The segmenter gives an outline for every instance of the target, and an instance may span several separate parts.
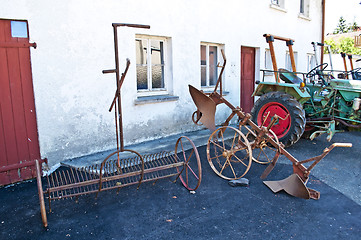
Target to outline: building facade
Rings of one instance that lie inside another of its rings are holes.
[[[272,69],[269,56],[268,45],[263,35],[267,33],[294,39],[294,49],[298,71],[308,71],[313,53],[311,42],[316,41],[320,42],[322,33],[322,0],[235,0],[225,1],[201,0],[197,1],[137,0],[130,1],[122,0],[73,0],[57,1],[1,0],[0,18],[4,20],[27,22],[29,42],[36,42],[37,48],[30,48],[32,78],[37,126],[40,154],[42,158],[47,158],[50,166],[67,159],[115,148],[114,114],[108,112],[115,90],[115,76],[111,74],[102,74],[102,70],[115,68],[112,23],[129,23],[150,25],[150,29],[118,28],[119,60],[121,69],[125,68],[126,58],[130,59],[131,64],[122,88],[122,99],[124,134],[125,145],[131,144],[183,132],[191,131],[201,128],[193,124],[191,116],[196,109],[188,92],[188,83],[205,91],[212,91],[220,70],[216,67],[218,62],[223,62],[220,50],[223,49],[227,58],[227,64],[223,77],[223,89],[227,94],[226,98],[234,105],[251,109],[254,99],[250,98],[256,81],[262,79],[261,69]],[[288,49],[285,43],[275,43],[276,56],[279,67],[288,67]],[[216,119],[218,123],[224,121],[229,112],[225,106],[218,106]],[[246,70],[252,74],[251,83],[242,84]]]

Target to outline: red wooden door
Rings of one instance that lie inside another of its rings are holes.
[[[241,47],[241,75],[240,88],[241,86],[240,93],[240,106],[243,110],[245,112],[251,112],[251,110],[254,104],[254,97],[251,96],[254,91],[255,81],[255,48],[247,47]]]
[[[29,43],[28,25],[26,21],[20,21],[0,19],[0,120],[0,185],[4,185],[35,177],[34,159],[41,160],[40,156],[36,117],[33,88],[29,46],[36,46]]]

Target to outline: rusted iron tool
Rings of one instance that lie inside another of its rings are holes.
[[[203,123],[212,133],[208,140],[207,149],[207,158],[210,165],[214,172],[219,176],[228,180],[238,179],[244,176],[250,168],[252,161],[262,164],[269,164],[261,176],[262,179],[266,178],[273,169],[280,156],[283,155],[292,162],[294,175],[281,181],[266,181],[264,182],[269,188],[275,192],[283,190],[296,197],[318,199],[320,193],[306,187],[311,169],[335,147],[351,147],[351,144],[343,143],[334,143],[320,155],[303,161],[299,161],[288,152],[284,148],[283,144],[279,142],[277,137],[270,128],[278,121],[278,115],[273,118],[267,126],[263,125],[259,126],[252,121],[250,113],[244,113],[239,107],[235,107],[222,96],[222,90],[217,91],[218,86],[220,86],[221,76],[217,80],[216,87],[212,93],[205,94],[189,84],[189,90],[192,98],[198,110],[192,116],[193,122],[199,124],[199,122]],[[215,125],[215,118],[216,106],[223,103],[233,111],[218,130]],[[234,116],[238,116],[239,120],[238,129],[228,125]],[[222,70],[226,67],[226,58],[222,49],[222,55],[224,59]],[[312,162],[308,168],[303,164]]]
[[[74,198],[78,200],[79,196],[94,193],[97,197],[100,192],[107,190],[116,189],[118,193],[120,188],[125,186],[136,185],[139,187],[141,183],[150,181],[155,182],[160,179],[174,177],[174,182],[179,179],[188,190],[193,191],[199,187],[202,177],[202,172],[200,158],[197,149],[192,140],[185,136],[181,136],[176,142],[174,150],[152,154],[142,155],[136,151],[129,149],[124,149],[123,130],[121,99],[121,88],[127,73],[130,66],[130,60],[127,59],[125,71],[120,75],[118,55],[118,43],[117,28],[123,26],[141,28],[150,28],[146,25],[113,23],[114,34],[115,64],[117,68],[110,70],[104,70],[103,73],[116,73],[116,90],[114,98],[108,111],[115,110],[115,122],[117,149],[106,157],[101,164],[97,164],[85,167],[77,168],[70,167],[69,170],[56,171],[47,176],[47,186],[44,192],[43,190],[41,178],[41,167],[39,163],[36,164],[38,190],[42,220],[44,227],[48,227],[44,196],[45,195],[49,203],[49,211],[51,211],[51,201],[56,200]]]

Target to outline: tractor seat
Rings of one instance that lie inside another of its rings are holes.
[[[299,84],[304,81],[300,78],[294,73],[282,68],[281,68],[279,69],[278,69],[280,76],[280,77],[285,83],[298,84]]]

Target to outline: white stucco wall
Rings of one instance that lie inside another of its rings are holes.
[[[229,92],[227,99],[235,105],[239,105],[240,83],[240,52],[241,46],[257,47],[256,62],[256,81],[261,78],[259,70],[264,68],[264,52],[268,45],[262,35],[266,33],[295,39],[294,50],[298,52],[297,71],[307,71],[307,53],[313,52],[311,41],[321,41],[321,0],[310,0],[310,19],[306,20],[298,17],[299,1],[285,1],[285,12],[270,7],[270,0],[245,1],[233,0],[227,1],[203,0],[199,1],[185,0],[180,1],[158,0],[128,0],[68,0],[60,1],[38,0],[1,0],[0,17],[8,19],[26,19],[29,23],[30,39],[38,44],[38,49],[31,49],[32,67],[41,155],[48,158],[50,166],[66,159],[115,148],[115,139],[113,113],[109,113],[108,109],[115,92],[115,74],[102,75],[102,70],[115,68],[112,23],[117,22],[151,25],[151,29],[118,28],[121,70],[124,68],[126,58],[130,58],[132,63],[123,86],[122,96],[125,140],[126,144],[197,129],[190,117],[195,108],[188,92],[188,83],[200,88],[200,41],[224,44],[227,58],[227,66],[225,72],[225,90]],[[135,59],[135,34],[144,34],[169,37],[171,41],[171,56],[172,94],[180,98],[176,101],[138,105],[133,104],[137,97]],[[278,67],[284,67],[286,46],[283,42],[275,44]],[[219,106],[217,121],[222,123],[229,112],[227,108]]]

